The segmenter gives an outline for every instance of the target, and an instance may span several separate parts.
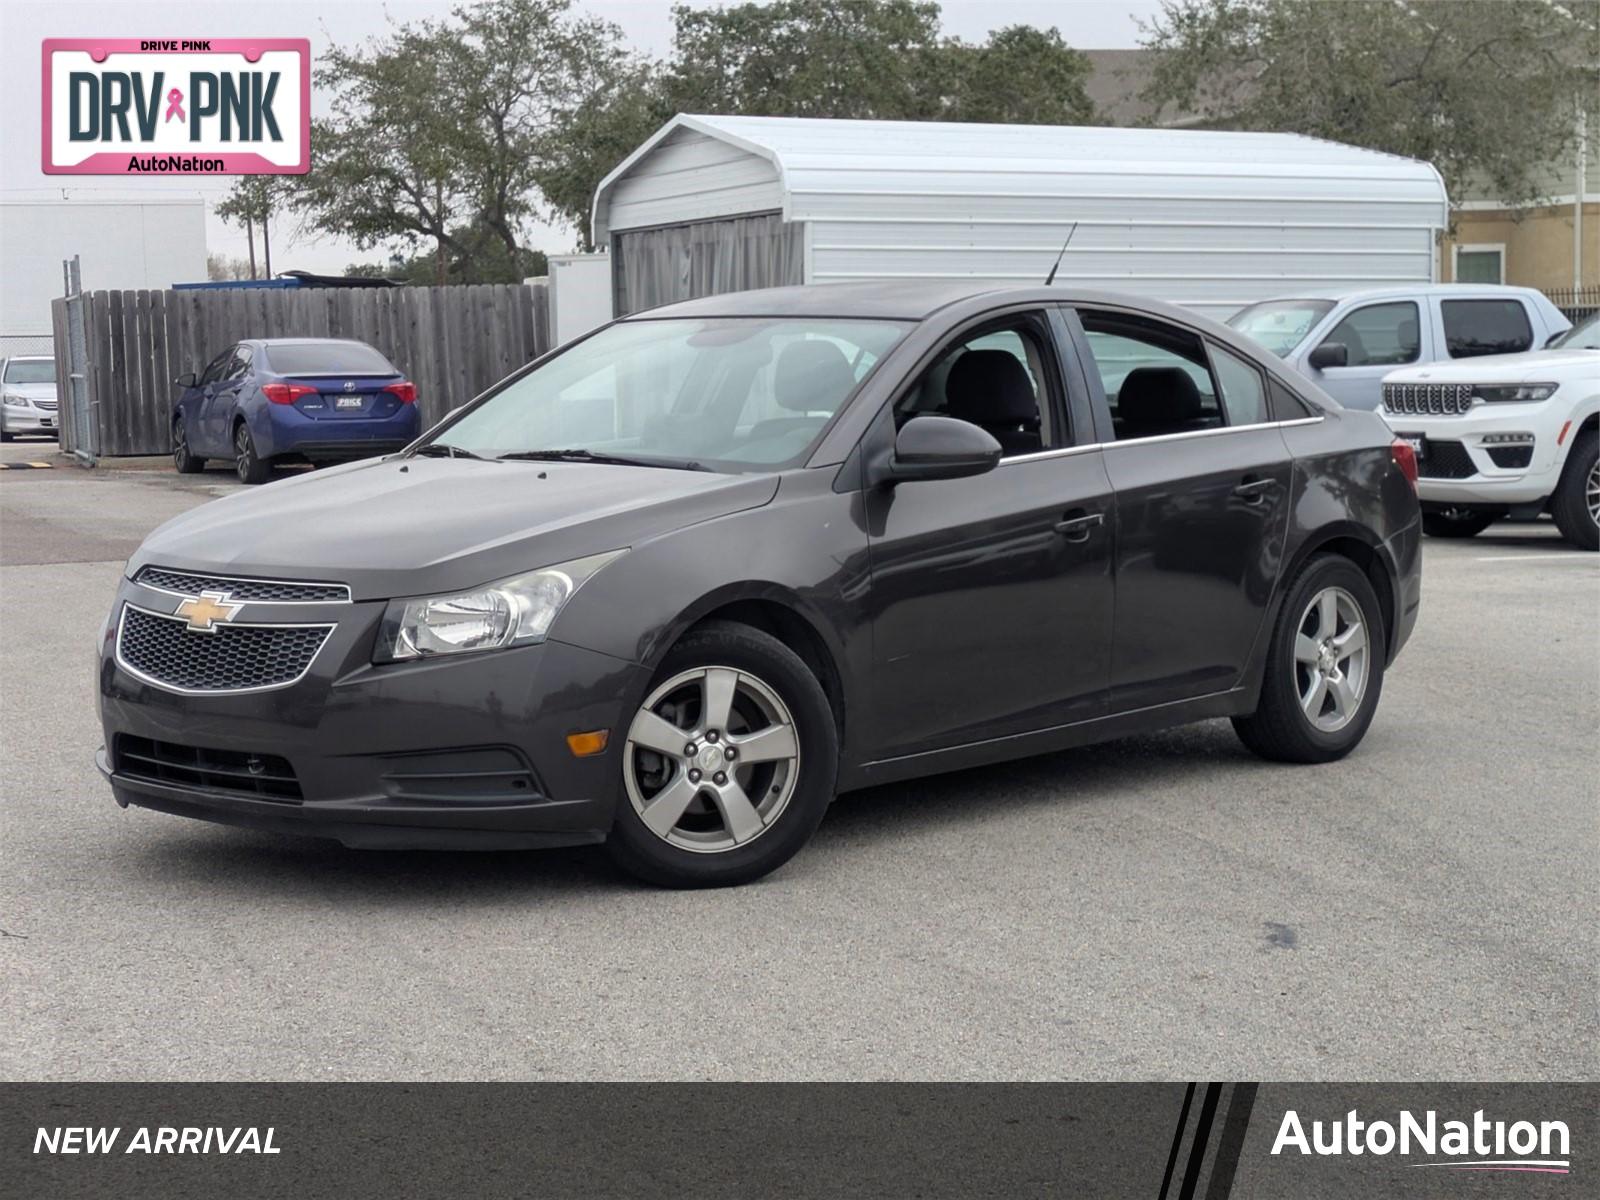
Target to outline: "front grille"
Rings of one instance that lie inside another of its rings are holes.
[[[1383,405],[1388,412],[1410,415],[1461,415],[1470,410],[1473,404],[1471,384],[1384,384],[1383,389]]]
[[[138,573],[135,582],[151,587],[187,595],[196,595],[203,590],[225,592],[237,601],[306,603],[323,602],[349,602],[350,596],[349,587],[343,584],[281,581],[217,576],[179,571],[147,566]]]
[[[59,403],[55,400],[36,399],[32,402],[35,407],[47,411],[56,411]]]
[[[1477,471],[1466,448],[1461,442],[1428,438],[1426,442],[1426,454],[1419,463],[1419,476],[1431,478],[1458,479],[1474,476]]]
[[[118,733],[113,746],[114,770],[122,776],[177,786],[198,787],[246,794],[266,799],[298,802],[304,798],[292,765],[281,756],[240,751],[203,749]]]
[[[191,631],[183,619],[151,613],[125,604],[117,642],[117,657],[124,667],[156,684],[189,691],[242,691],[286,686],[303,676],[330,633],[331,626],[219,625],[210,632]]]

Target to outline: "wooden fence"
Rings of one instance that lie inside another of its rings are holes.
[[[79,446],[67,388],[61,391],[62,450],[104,455],[166,454],[170,449],[171,408],[179,393],[172,380],[184,371],[200,372],[210,360],[237,340],[267,337],[340,337],[357,339],[376,347],[416,384],[424,427],[549,348],[547,294],[542,287],[505,284],[438,287],[98,291],[84,294],[87,361],[81,368],[69,362],[65,299],[52,303],[58,378],[66,379],[75,368],[85,372],[95,445]]]

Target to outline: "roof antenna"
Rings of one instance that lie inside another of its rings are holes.
[[[1071,226],[1061,249],[1044,283],[1046,287],[1052,285],[1066,250],[1078,226],[1078,222],[1074,221]]]

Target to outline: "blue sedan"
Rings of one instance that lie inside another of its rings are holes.
[[[288,338],[243,340],[217,356],[199,376],[187,371],[174,381],[182,390],[172,417],[173,459],[179,473],[199,473],[208,459],[231,459],[241,482],[253,484],[267,481],[276,462],[340,462],[398,451],[416,437],[420,428],[415,386],[376,349],[355,340]]]

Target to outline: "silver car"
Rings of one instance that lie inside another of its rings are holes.
[[[19,355],[0,360],[0,440],[11,441],[17,434],[38,434],[58,437],[56,365],[52,356]]]

